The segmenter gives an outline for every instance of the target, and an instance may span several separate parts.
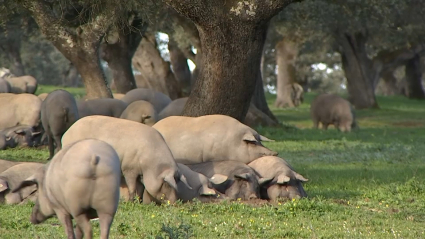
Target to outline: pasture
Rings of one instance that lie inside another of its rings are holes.
[[[268,94],[268,100],[275,115],[289,127],[281,128],[256,128],[260,133],[276,141],[265,144],[270,148],[279,152],[279,156],[285,159],[301,174],[310,180],[303,185],[309,197],[305,199],[272,203],[259,200],[251,202],[234,201],[205,204],[197,201],[191,203],[157,206],[121,202],[111,230],[111,238],[425,238],[425,154],[425,102],[406,99],[402,97],[377,97],[381,109],[356,111],[360,130],[349,133],[340,133],[332,127],[327,131],[313,129],[309,114],[309,105],[315,95],[306,94],[304,103],[298,108],[290,109],[277,109],[272,106],[273,96]],[[57,219],[53,218],[40,225],[32,225],[29,220],[33,203],[22,205],[0,205],[0,238],[64,238],[65,234]],[[48,157],[47,148],[35,149],[22,149],[17,148],[0,151],[0,158],[11,160],[45,162]],[[99,228],[98,221],[92,221],[94,236],[99,238]],[[83,89],[66,89],[78,97],[84,94]],[[50,92],[54,88],[46,86],[40,86],[37,93]]]

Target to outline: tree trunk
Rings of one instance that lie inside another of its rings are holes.
[[[141,43],[137,49],[132,61],[134,66],[141,74],[146,81],[147,81],[150,88],[168,95],[171,99],[175,99],[181,97],[181,90],[179,85],[174,75],[171,71],[169,63],[165,61],[161,56],[159,51],[157,47],[156,39],[154,34],[146,34],[142,39]]]
[[[117,93],[122,93],[124,94],[133,89],[137,88],[132,67],[132,58],[142,38],[142,35],[146,29],[146,26],[141,19],[136,19],[131,21],[131,26],[118,29],[111,33],[104,43],[102,45],[102,58],[109,63],[108,64],[113,76],[113,83]],[[130,16],[131,19],[134,16]]]
[[[192,89],[191,94],[184,108],[183,115],[190,116],[198,116],[212,114],[219,114],[228,115],[237,119],[242,122],[246,116],[255,87],[258,75],[262,51],[266,35],[267,25],[270,19],[292,1],[257,1],[253,3],[248,1],[226,0],[209,1],[197,0],[162,0],[179,12],[193,21],[198,29],[202,50],[201,66],[198,77]]]
[[[386,71],[381,74],[381,76],[383,80],[383,85],[382,87],[383,95],[389,96],[396,95],[399,93],[399,90],[397,86],[397,80],[395,76],[393,71]]]
[[[42,32],[65,57],[72,62],[77,69],[81,76],[85,86],[87,99],[100,98],[112,98],[112,94],[109,88],[100,63],[99,54],[99,49],[100,43],[107,29],[118,13],[106,8],[101,12],[86,23],[77,27],[72,26],[65,20],[57,17],[48,3],[41,1],[35,1],[25,0],[24,5],[32,14]]]
[[[187,60],[188,60],[185,56],[184,54],[177,45],[177,43],[171,38],[170,37],[168,44],[168,48],[170,56],[170,62],[172,66],[173,72],[182,89],[186,96],[190,94],[191,86],[191,72],[188,65]]]
[[[9,68],[12,74],[16,76],[21,76],[25,75],[25,70],[24,66],[22,62],[20,51],[21,46],[20,39],[13,39],[13,41],[9,40],[6,42],[5,46],[1,46],[1,48],[7,55],[10,63],[10,67]]]
[[[405,74],[407,85],[407,94],[408,98],[415,99],[424,99],[425,95],[422,83],[422,73],[420,65],[420,57],[417,53],[417,55],[408,61],[407,61],[405,69]]]
[[[347,80],[347,88],[350,102],[354,105],[356,109],[373,108],[379,108],[375,95],[375,85],[378,81],[376,79],[379,75],[380,71],[367,56],[365,44],[366,44],[367,36],[362,33],[358,33],[354,34],[344,34],[338,38],[342,49],[341,55],[342,57],[342,64]]]
[[[284,39],[283,39],[276,44],[276,60],[278,69],[277,76],[277,97],[275,102],[275,106],[279,108],[290,107],[295,107],[294,103],[291,96],[292,88],[292,84],[295,83],[295,63],[296,57],[298,53],[298,49],[294,43]]]

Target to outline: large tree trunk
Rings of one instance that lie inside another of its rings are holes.
[[[425,95],[422,83],[422,73],[420,65],[420,57],[417,53],[417,55],[408,61],[407,61],[405,69],[405,74],[407,85],[407,94],[408,98],[415,99],[424,99]]]
[[[108,27],[114,19],[114,13],[107,8],[85,24],[77,27],[70,26],[64,19],[56,16],[53,10],[47,2],[26,0],[24,3],[25,7],[31,12],[42,32],[65,57],[72,62],[80,74],[84,83],[86,90],[86,98],[111,98],[112,94],[109,88],[100,63],[99,54],[99,49],[100,43]]]
[[[191,94],[185,107],[183,114],[187,116],[198,116],[212,114],[221,114],[228,115],[237,119],[243,121],[248,110],[258,75],[263,45],[265,40],[268,20],[293,1],[257,1],[253,3],[248,1],[226,0],[211,1],[195,0],[163,0],[169,5],[179,12],[193,21],[198,29],[202,50],[202,57],[199,75],[192,89]]]
[[[20,39],[8,39],[6,44],[2,46],[0,46],[3,52],[4,51],[8,57],[10,64],[9,70],[16,76],[21,76],[25,75],[25,70],[24,66],[22,62],[20,51],[21,45]]]
[[[109,63],[108,64],[113,76],[113,83],[117,93],[122,93],[124,94],[133,89],[137,88],[132,67],[132,58],[142,38],[142,35],[146,29],[146,24],[140,19],[133,19],[134,15],[129,17],[132,21],[130,26],[123,27],[109,34],[102,46],[102,58]]]
[[[187,60],[188,60],[184,54],[180,49],[175,41],[171,38],[170,37],[168,44],[168,48],[170,56],[170,62],[172,66],[173,72],[182,89],[182,90],[186,96],[190,94],[191,86],[191,72],[188,65]]]
[[[277,97],[275,102],[275,106],[280,108],[289,107],[295,107],[294,103],[291,96],[292,88],[293,83],[295,83],[295,62],[298,51],[296,44],[285,39],[283,39],[276,44],[276,60],[278,69],[277,76]]]
[[[170,68],[170,64],[164,60],[161,56],[159,51],[157,47],[156,39],[154,34],[145,34],[135,53],[132,61],[134,66],[141,74],[143,78],[152,89],[162,92],[168,95],[172,99],[181,98],[181,90],[179,84],[176,79]]]
[[[342,34],[338,39],[340,43],[342,50],[341,54],[342,58],[342,64],[347,80],[347,88],[350,102],[354,105],[356,109],[371,108],[379,108],[375,95],[375,84],[377,84],[380,70],[378,66],[374,65],[372,61],[367,56],[365,44],[366,44],[367,36],[363,33],[357,33],[355,34]]]

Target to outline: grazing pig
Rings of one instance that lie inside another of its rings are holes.
[[[186,188],[188,187],[183,187],[179,188],[178,193],[178,197],[183,201],[189,201],[197,197],[200,201],[205,202],[209,201],[210,199],[214,199],[218,197],[223,198],[223,196],[214,189],[214,185],[220,185],[225,183],[228,181],[228,177],[224,175],[218,174],[214,174],[210,179],[204,175],[194,171],[187,166],[179,163],[177,165],[182,173],[186,178],[188,183],[192,189]]]
[[[160,92],[145,88],[138,88],[130,91],[126,93],[126,94],[121,100],[129,104],[135,101],[140,100],[144,100],[150,102],[154,107],[156,111],[157,112],[161,112],[171,101],[170,97]]]
[[[120,118],[125,119],[131,120],[137,122],[150,126],[154,125],[157,121],[158,117],[156,112],[152,104],[146,101],[142,100],[137,100],[139,101],[135,101],[128,105],[126,109],[122,113]]]
[[[81,100],[77,100],[77,105],[79,113],[79,117],[81,118],[92,115],[100,115],[114,117],[119,118],[127,106],[127,104],[122,101],[117,99],[105,98],[99,98],[101,99]]]
[[[34,128],[29,126],[23,125],[19,125],[17,126],[11,127],[4,129],[0,131],[0,137],[5,139],[7,144],[3,145],[4,144],[0,143],[0,149],[4,149],[8,147],[13,148],[18,146],[27,147],[31,147],[38,146],[38,142],[40,141],[41,135],[42,137],[41,131],[37,132],[35,132]],[[0,142],[2,141],[1,138]]]
[[[35,127],[39,126],[40,122],[40,113],[41,105],[42,101],[36,96],[31,94],[19,94],[5,93],[0,95],[0,114],[0,130],[19,125],[25,125]]]
[[[43,94],[39,94],[38,96],[43,102],[45,100],[48,95],[48,93],[41,93]]]
[[[260,197],[260,186],[270,181],[270,179],[260,178],[256,172],[245,164],[241,162],[237,161],[221,161],[209,162],[194,164],[187,165],[190,169],[194,171],[202,174],[210,178],[214,177],[214,174],[224,175],[228,177],[228,182],[213,186],[220,192],[225,194],[229,199],[236,199],[241,198],[242,200],[246,200],[255,199]]]
[[[68,238],[75,238],[72,222],[73,217],[76,222],[76,238],[82,238],[83,234],[87,238],[92,238],[92,231],[89,219],[99,218],[100,230],[101,238],[105,239],[109,237],[110,228],[118,206],[119,198],[119,188],[121,175],[120,168],[120,162],[117,154],[113,148],[103,141],[91,139],[76,142],[65,147],[55,155],[53,159],[44,167],[30,177],[22,181],[20,185],[16,190],[32,185],[38,185],[38,195],[36,203],[33,208],[30,221],[34,224],[38,224],[42,222],[56,214],[61,223],[64,225]]]
[[[40,163],[20,162],[22,163],[17,164],[0,173],[0,203],[13,204],[17,204],[21,202],[26,199],[33,200],[33,195],[37,190],[36,186],[27,187],[20,189],[19,184],[27,178],[34,174],[34,173],[45,165]]]
[[[149,197],[154,201],[160,202],[163,199],[173,202],[177,201],[177,196],[176,192],[178,184],[182,182],[187,185],[186,179],[180,172],[169,148],[160,133],[149,126],[128,120],[102,116],[89,116],[79,120],[71,126],[63,136],[61,144],[66,145],[82,139],[93,138],[105,141],[111,145],[117,152],[121,161],[121,169],[129,191],[129,198],[134,199],[137,183],[143,175],[143,183]]]
[[[309,181],[301,175],[295,172],[289,164],[283,159],[278,157],[272,156],[266,156],[257,159],[247,165],[254,169],[260,176],[273,179],[269,183],[265,184],[261,189],[261,198],[266,199],[275,200],[279,198],[287,198],[291,199],[296,198],[306,197],[307,195],[303,188],[302,183],[303,182]]]
[[[61,148],[61,139],[63,135],[69,127],[79,119],[79,114],[75,98],[68,92],[64,90],[55,90],[49,94],[43,102],[41,108],[41,119],[44,130],[45,128],[46,135],[48,139],[48,144],[50,156],[49,159],[51,159],[55,153],[57,153]]]
[[[188,99],[188,97],[183,97],[185,98],[180,98],[173,101],[164,108],[159,114],[159,120],[163,119],[170,116],[181,116],[185,105]]]
[[[264,147],[260,141],[272,141],[260,135],[254,130],[231,117],[223,115],[205,115],[207,116],[195,117],[173,116],[163,119],[156,123],[153,127],[161,133],[172,152],[177,163],[190,164],[211,161],[233,160],[245,163],[248,163],[262,156],[273,155],[277,155],[277,153]]]
[[[318,124],[322,122],[323,129],[327,129],[330,124],[332,124],[339,130],[343,132],[350,132],[352,128],[356,128],[357,127],[353,110],[351,104],[346,100],[337,95],[331,94],[323,94],[316,97],[311,104],[310,113],[314,124],[314,128],[318,128]]]
[[[8,81],[11,87],[11,92],[14,93],[18,94],[25,93],[34,94],[37,88],[37,81],[34,77],[29,75],[24,75],[26,76],[14,77],[16,76],[11,76],[4,78],[7,82]]]
[[[9,82],[2,78],[0,78],[0,93],[10,93],[11,91],[11,87],[9,83]]]
[[[6,160],[0,159],[0,173],[4,172],[6,170],[11,167],[21,163],[21,162],[10,161]]]

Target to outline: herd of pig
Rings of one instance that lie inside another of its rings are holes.
[[[180,116],[187,98],[172,101],[167,95],[147,89],[139,88],[122,95],[114,95],[115,99],[77,100],[66,90],[57,90],[45,95],[0,93],[0,147],[36,146],[47,143],[50,156],[47,164],[30,162],[14,162],[0,159],[0,202],[11,204],[23,203],[29,200],[36,202],[30,219],[35,225],[54,215],[61,221],[69,238],[91,236],[90,219],[99,218],[101,238],[108,238],[110,226],[118,207],[119,199],[152,203],[198,200],[205,202],[219,200],[246,200],[259,199],[276,200],[280,198],[298,198],[307,196],[301,183],[309,181],[296,172],[284,159],[277,157],[277,153],[263,146],[261,141],[271,141],[248,126],[230,117],[222,115],[210,115],[198,117],[188,117]],[[329,122],[322,111],[311,110],[315,127],[320,122],[325,130],[330,123],[342,131],[349,131],[355,122],[351,107],[338,102],[340,98],[331,102],[347,110],[331,110],[329,114],[337,120]],[[72,218],[76,221],[75,233],[72,225]],[[352,117],[340,117],[348,112]]]

